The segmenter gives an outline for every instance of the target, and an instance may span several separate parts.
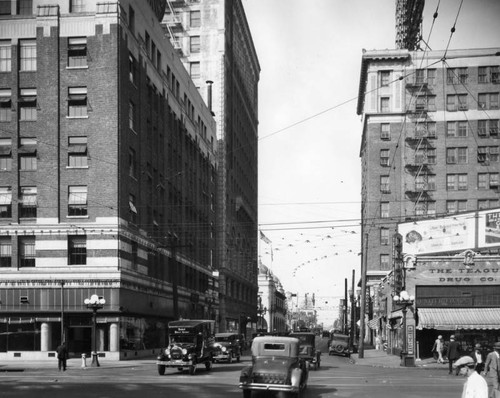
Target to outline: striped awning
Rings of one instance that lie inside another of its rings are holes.
[[[418,329],[456,330],[467,329],[479,329],[496,330],[500,329],[500,308],[418,308]]]

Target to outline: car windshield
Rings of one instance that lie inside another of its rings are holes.
[[[189,343],[194,344],[195,342],[195,336],[191,335],[172,335],[171,334],[170,339],[171,344],[178,343]]]

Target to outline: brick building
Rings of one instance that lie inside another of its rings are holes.
[[[1,2],[0,14],[0,357],[49,358],[62,338],[67,340],[70,353],[90,352],[92,346],[109,359],[128,358],[151,352],[165,344],[167,322],[180,317],[216,318],[218,309],[218,281],[214,276],[216,204],[216,131],[213,117],[160,25],[166,5],[165,1],[136,2],[124,0],[103,3],[95,1],[34,1],[25,2]],[[96,341],[92,342],[91,311],[83,304],[93,293],[105,299],[104,307],[98,311]]]
[[[257,257],[258,215],[257,202],[258,180],[258,86],[260,67],[241,0],[183,0],[168,2],[163,24],[166,33],[171,39],[192,79],[213,111],[217,126],[218,152],[218,177],[217,202],[219,207],[217,225],[217,261],[220,273],[220,313],[219,322],[221,331],[230,331],[238,329],[244,334],[248,328],[255,328],[257,301],[257,280],[258,270]],[[254,325],[246,321],[251,318]]]
[[[490,208],[499,206],[499,110],[500,80],[498,48],[491,49],[451,50],[444,55],[444,51],[411,52],[407,50],[384,50],[364,51],[362,58],[357,113],[363,116],[363,130],[360,154],[362,163],[362,233],[369,237],[367,245],[363,240],[362,255],[367,257],[368,276],[376,279],[392,269],[392,239],[398,222],[423,219],[480,209]]]
[[[360,153],[362,164],[362,263],[366,265],[367,285],[369,289],[390,273],[398,263],[395,255],[401,243],[396,237],[398,223],[438,218],[478,210],[491,209],[499,206],[500,145],[499,126],[500,65],[499,48],[438,51],[376,50],[363,52],[362,58],[357,113],[363,117],[363,129]],[[385,291],[386,298],[399,293],[398,282],[392,279],[389,292]],[[368,322],[370,328],[377,330],[378,318]],[[384,313],[385,308],[375,308],[374,313]],[[376,299],[373,289],[368,297]]]

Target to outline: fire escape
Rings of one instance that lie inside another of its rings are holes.
[[[186,0],[167,0],[167,8],[163,22],[163,27],[166,35],[170,40],[175,49],[178,51],[180,56],[182,56],[182,44],[181,40],[184,33],[184,27],[182,21],[182,14],[183,8],[186,4]]]
[[[408,199],[413,202],[414,216],[423,216],[432,215],[436,209],[429,208],[429,204],[432,199],[431,191],[435,189],[435,185],[434,176],[432,172],[435,161],[435,148],[433,141],[436,137],[434,124],[429,124],[432,120],[429,114],[429,95],[431,91],[423,74],[424,70],[418,70],[414,79],[406,82],[406,88],[410,94],[409,108],[406,113],[409,120],[408,126],[410,127],[405,139],[409,151],[406,157],[405,169],[411,177],[411,182],[405,184],[405,194]]]

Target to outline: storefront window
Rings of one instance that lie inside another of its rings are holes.
[[[141,350],[155,348],[165,346],[167,341],[167,323],[157,318],[142,318],[124,317],[121,320],[120,335],[120,350]]]

